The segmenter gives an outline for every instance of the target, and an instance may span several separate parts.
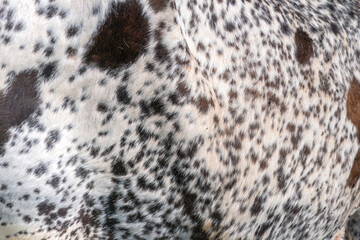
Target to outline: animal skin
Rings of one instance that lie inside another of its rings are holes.
[[[0,0],[0,239],[58,240],[73,239],[199,240],[308,239],[359,239],[360,217],[358,210],[360,202],[360,144],[360,0],[354,0],[29,0]]]

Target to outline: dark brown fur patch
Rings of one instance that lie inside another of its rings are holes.
[[[32,114],[36,110],[39,105],[40,101],[38,95],[36,87],[36,83],[38,72],[34,70],[29,71],[24,71],[16,75],[8,91],[5,95],[0,92],[0,148],[7,140],[8,136],[7,132],[10,127],[18,126]]]
[[[208,111],[209,106],[210,102],[204,97],[199,97],[197,101],[197,106],[200,112],[204,114]]]
[[[161,11],[165,9],[167,4],[167,0],[150,0],[149,2],[151,7],[156,13]]]
[[[347,181],[347,186],[351,187],[352,189],[356,184],[357,182],[360,177],[360,151],[358,151],[358,152],[354,160],[354,161],[349,177]]]
[[[347,116],[357,128],[359,133],[360,127],[360,83],[355,79],[351,82],[349,91],[347,97]]]
[[[88,51],[85,56],[85,61],[88,63],[95,63],[100,69],[114,69],[133,62],[144,52],[149,39],[149,27],[148,20],[142,11],[142,7],[138,1],[134,0],[129,0],[119,3],[114,3],[111,7],[112,10],[109,14],[105,22],[100,29]]]
[[[347,116],[356,127],[358,130],[358,137],[360,137],[360,87],[360,83],[355,79],[351,82],[349,91],[347,97]],[[359,151],[356,156],[351,170],[350,175],[347,182],[347,186],[352,187],[354,187],[360,177],[360,151]]]
[[[295,32],[295,37],[296,51],[295,56],[298,61],[300,64],[304,64],[308,63],[310,59],[313,54],[312,40],[311,39],[308,35],[307,33],[300,29],[297,29],[296,34]]]
[[[188,86],[187,86],[185,82],[181,81],[182,82],[179,82],[177,86],[177,90],[181,96],[188,96],[190,94],[190,90]]]

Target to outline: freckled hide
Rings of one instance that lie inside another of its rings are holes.
[[[360,170],[360,1],[303,0],[299,1],[215,0],[0,0],[0,240],[77,240],[89,239],[120,240],[324,240],[344,235],[350,239],[357,239],[360,231],[360,190],[359,186]]]

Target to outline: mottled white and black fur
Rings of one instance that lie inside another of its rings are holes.
[[[136,0],[0,0],[0,239],[155,239],[224,239],[228,240],[277,239],[332,239],[338,230],[345,227],[347,219],[359,208],[360,195],[356,161],[359,146],[357,121],[357,104],[348,105],[349,93],[355,99],[360,79],[360,2],[356,0]],[[344,235],[354,237],[359,231],[355,216]]]

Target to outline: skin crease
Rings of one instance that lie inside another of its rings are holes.
[[[0,2],[0,239],[179,239],[183,240],[238,239],[355,239],[359,234],[360,171],[359,142],[360,112],[360,18],[360,4],[357,0],[341,1],[312,1],[168,0],[80,0],[46,1],[7,0]]]

